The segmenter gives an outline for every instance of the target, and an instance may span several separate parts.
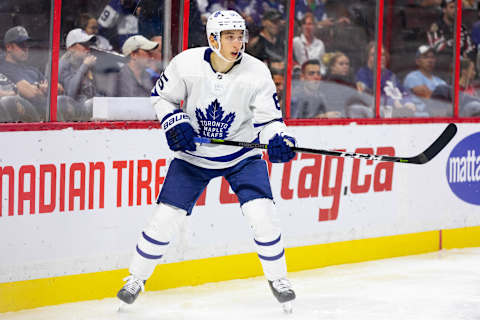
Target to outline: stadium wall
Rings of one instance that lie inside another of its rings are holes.
[[[0,313],[75,301],[113,297],[122,284],[138,235],[149,217],[172,155],[160,129],[117,130],[81,130],[66,129],[47,131],[0,132],[0,148],[4,151],[0,157]],[[271,181],[286,244],[289,272],[332,265],[429,252],[437,250],[480,245],[480,131],[477,123],[461,123],[456,137],[433,161],[425,165],[399,164],[300,154],[289,164],[269,164]],[[225,180],[218,179],[211,182],[195,207],[194,212],[147,284],[147,291],[262,275],[261,267],[254,251],[250,230],[242,215],[237,201]],[[301,146],[403,156],[415,155],[427,147],[446,126],[441,123],[426,124],[295,126],[290,128]],[[94,281],[95,287],[83,285]]]

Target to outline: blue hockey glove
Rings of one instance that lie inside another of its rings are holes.
[[[295,138],[285,135],[276,134],[274,137],[269,140],[267,149],[268,153],[269,159],[272,163],[277,163],[288,162],[294,158],[296,153],[292,149],[296,144]]]
[[[194,142],[194,138],[196,134],[190,122],[190,117],[185,113],[180,110],[175,110],[174,112],[166,115],[162,121],[162,128],[164,129],[167,140],[169,147],[172,151],[196,151],[196,145]]]

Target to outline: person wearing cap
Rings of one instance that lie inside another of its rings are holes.
[[[128,61],[121,69],[118,76],[117,85],[117,92],[116,96],[121,97],[146,97],[150,96],[150,92],[153,85],[150,75],[146,70],[151,62],[152,56],[152,51],[160,45],[157,42],[151,41],[140,35],[135,35],[126,40],[122,47],[122,53],[127,57]]]
[[[65,116],[65,120],[89,120],[91,113],[91,107],[92,99],[96,94],[96,86],[94,74],[92,69],[95,65],[97,59],[94,55],[90,54],[90,45],[95,43],[96,37],[92,34],[88,34],[81,28],[71,30],[67,35],[66,40],[66,47],[67,51],[61,58],[59,64],[59,82],[63,84],[67,96],[72,98],[82,106],[74,110],[63,110],[69,114]],[[72,104],[67,104],[71,109]]]
[[[407,74],[404,80],[404,87],[416,97],[414,102],[417,108],[416,116],[429,116],[426,103],[431,96],[436,87],[440,85],[446,85],[446,82],[442,79],[434,74],[436,63],[435,49],[427,45],[422,45],[418,47],[416,54],[416,62],[418,69]]]
[[[266,11],[262,19],[262,30],[259,35],[250,41],[246,51],[248,53],[265,62],[272,60],[283,60],[285,56],[284,49],[284,43],[283,39],[280,35],[280,28],[282,24],[282,17],[280,13],[276,11]]]
[[[15,84],[19,95],[32,103],[37,109],[42,119],[45,120],[47,113],[46,113],[48,89],[48,83],[46,77],[36,68],[27,64],[29,57],[29,43],[31,40],[26,29],[21,26],[16,26],[7,30],[3,39],[5,51],[5,58],[0,64],[0,72],[7,76],[9,80]],[[63,92],[63,87],[59,84],[59,93]]]
[[[158,43],[158,44],[157,48],[153,49],[151,52],[151,59],[148,67],[146,70],[150,75],[152,82],[153,83],[157,83],[156,82],[160,77],[161,73],[164,69],[164,65],[162,53],[162,45],[163,37],[160,35],[155,35],[157,36],[153,36],[150,40]]]

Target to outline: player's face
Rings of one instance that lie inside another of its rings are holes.
[[[244,32],[241,30],[226,30],[221,33],[221,47],[220,52],[222,56],[229,60],[233,61],[237,58],[241,51],[244,41]]]

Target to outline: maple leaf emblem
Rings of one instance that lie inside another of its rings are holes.
[[[200,135],[205,137],[223,139],[228,135],[228,131],[232,124],[235,119],[235,113],[233,112],[229,113],[224,117],[225,112],[216,98],[207,108],[204,114],[200,108],[196,108],[195,113],[199,126]]]

